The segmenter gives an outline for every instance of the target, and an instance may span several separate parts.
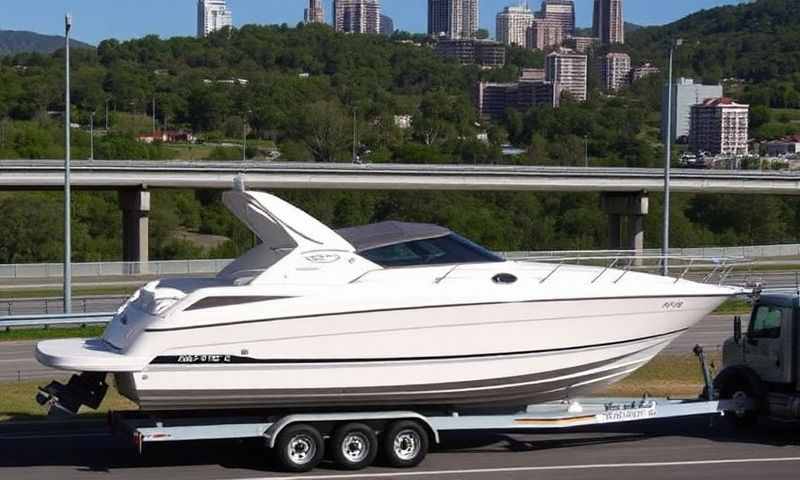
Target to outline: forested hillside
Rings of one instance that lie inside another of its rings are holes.
[[[423,37],[404,34],[386,37],[336,34],[326,26],[248,26],[204,39],[147,37],[127,42],[103,41],[96,50],[73,53],[73,118],[83,126],[72,135],[75,158],[89,157],[88,124],[91,112],[96,112],[96,159],[171,159],[187,153],[192,159],[238,159],[242,152],[225,144],[238,141],[246,123],[252,143],[275,145],[287,161],[350,161],[354,126],[358,133],[360,155],[369,162],[584,165],[587,145],[591,165],[656,167],[663,164],[658,132],[661,77],[641,81],[615,99],[593,91],[587,104],[578,104],[566,99],[559,110],[536,108],[528,112],[508,112],[504,120],[495,124],[481,122],[470,101],[476,80],[509,81],[517,78],[522,67],[542,67],[542,53],[510,48],[508,66],[491,72],[438,59]],[[596,194],[401,192],[278,192],[334,227],[391,219],[443,223],[497,250],[584,249],[605,247],[608,228]],[[58,158],[63,156],[60,113],[63,109],[63,51],[50,55],[22,54],[0,58],[0,158]],[[788,242],[800,239],[800,210],[795,199],[679,195],[675,201],[672,236],[675,246]],[[161,192],[154,192],[151,226],[151,257],[165,259],[203,256],[230,257],[251,246],[252,237],[226,214],[215,192]],[[60,196],[56,193],[4,193],[0,195],[0,247],[0,263],[57,260],[60,255]],[[115,194],[79,192],[75,201],[75,260],[111,260],[120,258],[120,223]],[[135,135],[147,132],[154,99],[159,123],[192,131],[207,144],[190,147],[138,143]],[[636,31],[654,57],[665,46],[670,27]],[[206,250],[178,236],[177,231],[225,236],[231,241]],[[659,197],[654,195],[647,227],[647,245],[657,247],[660,238]],[[524,156],[502,157],[501,144],[512,143],[527,150]],[[403,130],[395,125],[394,115],[411,115],[413,127]],[[111,111],[109,132],[103,132],[106,104]],[[488,144],[476,139],[480,132],[488,132]],[[248,148],[247,156],[257,156],[256,148]]]
[[[49,54],[54,52],[64,46],[64,37],[46,35],[25,31],[0,30],[0,56],[27,52]],[[70,41],[72,48],[93,48],[91,45],[75,40]]]

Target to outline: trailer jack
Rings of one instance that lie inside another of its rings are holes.
[[[107,392],[108,386],[105,380],[107,373],[86,372],[79,374],[73,375],[66,385],[56,381],[52,382],[44,387],[40,387],[35,401],[43,406],[49,406],[49,415],[53,416],[76,415],[82,406],[86,406],[92,409],[98,409]]]
[[[709,365],[702,346],[696,345],[693,350],[693,352],[698,358],[703,376],[705,387],[701,396],[704,399],[710,401],[715,400],[717,396],[713,382],[711,370],[712,367]]]

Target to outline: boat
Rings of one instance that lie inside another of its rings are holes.
[[[138,290],[116,313],[100,338],[42,341],[36,347],[36,358],[45,366],[76,373],[66,385],[56,381],[41,389],[39,402],[73,413],[84,405],[97,409],[114,377],[115,388],[146,411],[242,409],[319,409],[382,408],[457,409],[529,405],[581,395],[623,379],[652,359],[671,342],[740,290],[618,268],[507,260],[442,226],[391,221],[335,231],[301,210],[271,194],[247,190],[241,177],[222,198],[227,208],[256,234],[261,242],[212,278],[186,278],[157,280]]]

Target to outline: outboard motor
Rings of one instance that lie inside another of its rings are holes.
[[[72,376],[66,385],[56,381],[52,382],[44,387],[40,387],[35,400],[42,406],[49,405],[49,416],[76,415],[80,409],[84,405],[92,409],[98,409],[109,388],[106,382],[107,373],[85,372]]]

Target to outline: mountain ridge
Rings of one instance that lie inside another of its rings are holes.
[[[55,35],[47,35],[29,31],[5,30],[0,30],[0,56],[9,55],[14,55],[20,53],[36,53],[51,54],[64,46],[64,37]],[[77,40],[71,39],[70,44],[72,48],[95,48],[91,45]]]

